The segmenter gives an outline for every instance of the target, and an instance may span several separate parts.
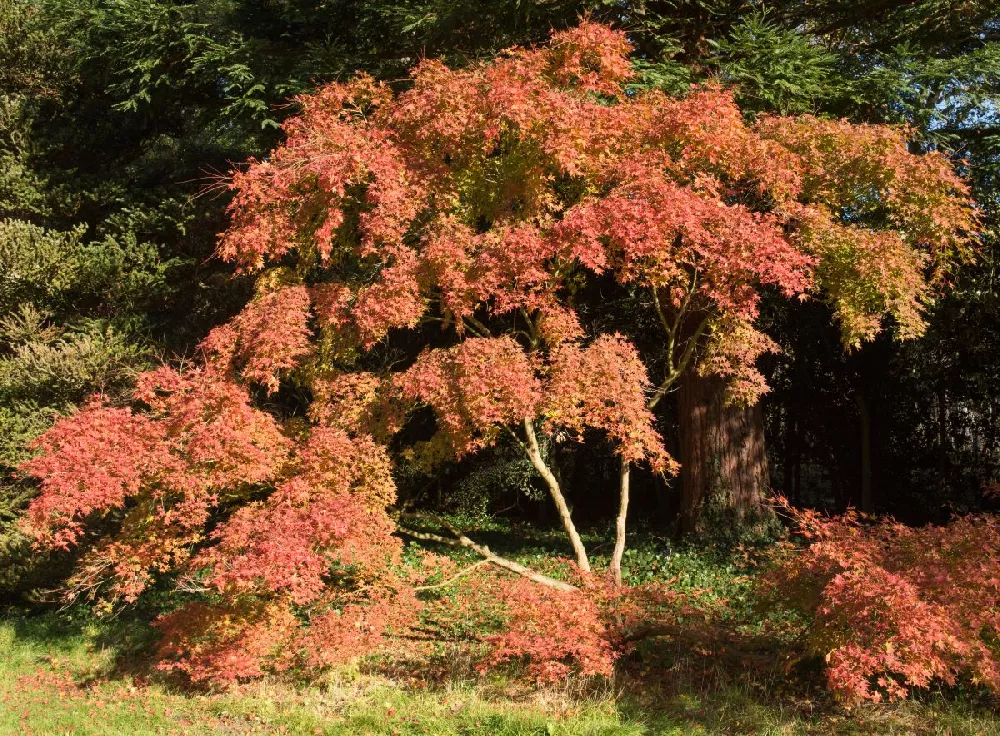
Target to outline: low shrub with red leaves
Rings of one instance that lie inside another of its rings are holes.
[[[844,698],[876,701],[906,697],[916,688],[926,688],[935,682],[954,684],[961,678],[1000,691],[1000,519],[986,516],[961,517],[944,526],[909,527],[891,520],[871,521],[853,513],[837,518],[789,509],[810,544],[804,549],[786,550],[769,585],[771,594],[812,618],[808,640],[809,651],[826,659],[829,686]]]
[[[491,572],[465,577],[438,599],[428,602],[423,611],[425,622],[450,640],[478,641],[479,647],[472,647],[479,673],[502,670],[524,673],[537,683],[548,684],[574,677],[612,677],[617,659],[631,649],[630,635],[665,623],[673,624],[687,612],[684,596],[659,584],[636,586],[615,586],[608,579],[593,575],[575,573],[569,562],[558,566],[564,576],[568,572],[578,590],[560,590],[523,578],[513,578]]]
[[[526,665],[531,676],[538,682],[553,682],[566,678],[572,671],[584,676],[611,677],[617,653],[610,640],[609,630],[602,619],[601,610],[593,598],[582,591],[565,592],[542,586],[522,578],[499,586],[494,595],[505,607],[505,628],[500,633],[485,637],[490,649],[482,664],[483,669],[499,666],[508,662],[518,662]]]

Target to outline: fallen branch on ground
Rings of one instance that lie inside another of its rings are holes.
[[[515,573],[540,584],[565,592],[569,592],[579,590],[576,586],[555,579],[532,570],[518,563],[495,554],[488,546],[476,543],[462,532],[443,520],[414,514],[406,514],[407,518],[428,519],[440,524],[453,534],[453,538],[446,537],[438,534],[406,528],[402,526],[397,527],[399,532],[413,538],[439,543],[449,546],[470,549],[483,557],[486,562]]]

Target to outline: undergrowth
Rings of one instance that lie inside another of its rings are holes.
[[[338,734],[1000,734],[995,702],[973,687],[931,691],[909,701],[890,705],[846,708],[823,689],[819,669],[763,670],[684,641],[665,638],[647,640],[621,660],[611,680],[570,678],[556,685],[535,686],[512,674],[479,674],[474,653],[458,637],[407,656],[372,656],[351,667],[340,667],[314,682],[270,679],[217,692],[193,691],[155,670],[149,657],[154,638],[148,624],[156,610],[138,610],[114,619],[97,619],[80,607],[34,615],[12,608],[0,619],[0,733],[51,734],[249,734],[253,733]],[[637,533],[624,567],[629,583],[664,581],[684,592],[712,599],[715,619],[750,633],[773,635],[782,629],[793,630],[795,622],[763,619],[753,596],[754,577],[767,573],[754,550],[675,546],[659,536]],[[492,522],[464,528],[480,542],[511,558],[534,566],[562,551],[560,536]],[[592,532],[585,537],[600,562],[602,536]],[[462,552],[447,550],[460,564],[476,562]],[[549,565],[551,574],[560,574],[559,565]]]

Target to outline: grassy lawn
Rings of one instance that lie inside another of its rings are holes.
[[[476,677],[471,667],[451,663],[433,673],[419,664],[369,662],[310,684],[273,680],[244,685],[230,692],[208,693],[187,691],[150,669],[145,650],[150,640],[149,619],[136,614],[111,621],[96,620],[81,609],[30,616],[19,610],[0,612],[0,734],[552,734],[999,734],[997,703],[972,690],[925,694],[916,701],[848,710],[827,696],[818,673],[764,674],[713,658],[682,642],[651,640],[622,662],[614,683],[572,683],[559,688],[536,689],[514,680]],[[702,591],[725,602],[724,610],[736,622],[761,618],[751,605],[751,570],[730,558],[698,549],[675,549],[664,555],[660,539],[637,537],[624,562],[629,581],[668,580],[679,590]],[[539,568],[554,553],[564,553],[560,537],[485,526],[469,532],[503,553]],[[603,541],[595,536],[587,541],[593,547]]]
[[[678,658],[671,667],[653,671],[634,666],[614,683],[584,692],[579,686],[536,690],[493,679],[430,688],[359,670],[338,673],[325,682],[308,686],[274,681],[247,685],[234,692],[211,694],[185,692],[162,681],[149,682],[121,670],[112,638],[129,639],[113,627],[77,622],[51,614],[29,617],[8,615],[0,623],[0,733],[5,734],[512,734],[974,734],[1000,734],[1000,717],[986,706],[958,696],[930,695],[918,702],[847,711],[814,692],[810,697],[789,689],[786,683],[742,678],[720,683],[720,672],[703,672],[700,681],[694,667],[680,667]]]
[[[0,623],[0,734],[222,734],[277,733],[301,734],[465,734],[486,733],[509,734],[640,734],[648,731],[619,714],[610,698],[573,702],[564,694],[550,694],[524,702],[490,696],[485,690],[459,687],[430,692],[403,689],[380,677],[347,673],[320,686],[298,687],[275,682],[258,684],[225,694],[186,694],[159,683],[137,684],[135,678],[115,673],[115,650],[104,642],[106,632],[95,626],[68,624],[54,617],[9,618]]]

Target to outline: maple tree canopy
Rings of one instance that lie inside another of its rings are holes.
[[[287,143],[233,177],[232,226],[220,240],[220,253],[246,271],[261,271],[260,296],[238,320],[214,332],[205,345],[217,359],[273,390],[281,370],[298,365],[307,379],[331,387],[391,332],[439,319],[459,345],[426,353],[406,375],[377,377],[438,410],[450,448],[458,453],[489,440],[489,428],[539,413],[551,423],[611,431],[625,457],[665,462],[635,394],[647,381],[621,336],[602,340],[598,325],[584,323],[585,281],[605,275],[646,295],[645,304],[659,311],[668,341],[666,365],[676,369],[686,337],[706,335],[696,355],[702,370],[728,377],[732,396],[751,402],[766,388],[753,363],[774,344],[754,329],[761,285],[773,285],[790,297],[818,296],[831,302],[849,346],[876,335],[889,314],[902,336],[921,333],[921,309],[937,279],[964,250],[975,223],[966,188],[941,153],[911,154],[902,129],[804,117],[762,117],[748,126],[728,91],[706,86],[677,101],[655,91],[628,92],[630,48],[624,34],[587,22],[555,36],[547,48],[513,49],[492,62],[454,71],[431,59],[413,69],[411,87],[400,95],[364,76],[299,99],[303,114],[286,124]],[[565,377],[583,364],[577,350],[607,351],[613,344],[621,379],[574,386]],[[579,404],[618,406],[618,417]],[[514,391],[518,394],[456,395],[468,391]],[[631,435],[610,428],[616,421],[632,427]],[[497,343],[461,343],[470,336]]]
[[[418,405],[433,409],[438,433],[410,451],[430,463],[475,452],[510,429],[536,461],[535,428],[579,438],[588,430],[602,431],[623,461],[674,471],[651,412],[666,387],[690,367],[727,378],[732,398],[751,403],[766,389],[755,360],[774,343],[754,327],[762,285],[794,298],[822,298],[832,305],[848,346],[873,337],[888,314],[903,336],[922,331],[921,307],[967,245],[976,220],[967,192],[944,155],[909,153],[904,130],[803,116],[745,121],[729,90],[700,86],[679,100],[655,91],[630,91],[629,43],[623,33],[585,21],[542,47],[509,50],[493,61],[455,71],[434,60],[421,61],[401,94],[363,75],[298,98],[301,114],[285,123],[286,143],[232,176],[232,225],[219,239],[220,256],[259,276],[257,296],[235,319],[208,334],[202,366],[180,370],[165,368],[141,376],[134,398],[145,412],[93,403],[40,438],[40,455],[23,466],[43,488],[28,514],[30,529],[44,544],[74,545],[93,514],[126,508],[121,529],[86,552],[74,580],[78,590],[131,602],[158,573],[179,572],[180,588],[197,599],[163,619],[166,659],[195,678],[236,679],[305,659],[315,665],[360,654],[417,608],[412,588],[395,566],[400,548],[388,510],[396,498],[387,444]],[[642,356],[622,319],[612,331],[592,317],[594,282],[613,282],[663,328],[661,353]],[[247,382],[273,392],[290,377],[313,390],[312,426],[285,425],[253,405]],[[419,347],[402,364],[385,360],[384,346],[404,330]]]

